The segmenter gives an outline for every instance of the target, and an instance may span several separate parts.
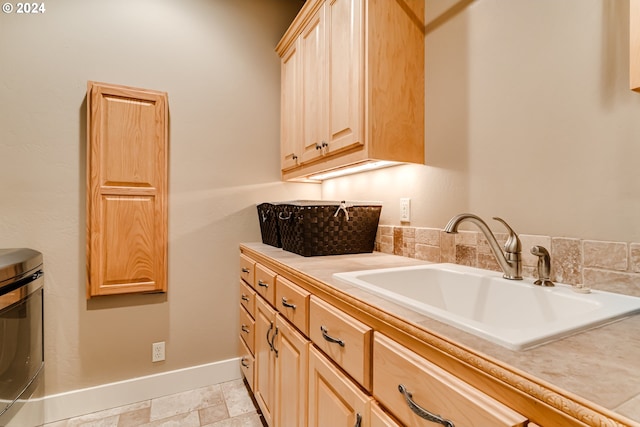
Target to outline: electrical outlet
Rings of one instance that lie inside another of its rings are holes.
[[[410,198],[401,198],[400,201],[400,221],[403,222],[410,222],[411,200]]]
[[[152,362],[157,362],[166,360],[165,359],[165,342],[163,341],[161,342],[157,342],[152,344]]]

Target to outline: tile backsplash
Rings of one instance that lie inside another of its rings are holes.
[[[640,296],[640,243],[597,241],[572,238],[519,234],[522,245],[523,276],[537,278],[537,257],[530,253],[530,248],[535,245],[543,246],[549,251],[551,258],[551,281],[569,284],[581,284],[596,289],[636,296]],[[475,231],[461,231],[457,234],[448,234],[437,228],[410,227],[386,225],[379,225],[376,239],[376,250],[385,253],[414,258],[431,262],[448,262],[497,271],[501,270],[483,234]],[[507,238],[506,233],[495,233],[498,241],[502,246]]]

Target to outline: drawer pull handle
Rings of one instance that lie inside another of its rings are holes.
[[[248,334],[250,331],[247,326],[243,324],[241,327],[241,330],[244,332]]]
[[[242,267],[244,268],[241,269],[242,273],[248,273],[251,271],[247,268]]]
[[[259,279],[258,284],[261,287],[268,288],[269,284],[264,282],[261,279],[260,281]]]
[[[276,349],[275,345],[275,341],[277,334],[278,336],[279,330],[277,326],[275,329],[275,332],[272,338],[270,345],[275,354],[276,359],[278,356],[278,349]]]
[[[249,297],[243,294],[242,293],[241,299],[244,301],[249,302]]]
[[[246,368],[249,368],[250,367],[248,363],[247,364],[246,359],[244,356],[241,360],[241,365]]]
[[[287,300],[284,296],[282,299],[282,305],[287,308],[291,308],[295,310],[296,309],[296,305],[291,303],[287,302]]]
[[[403,384],[399,384],[398,389],[404,396],[406,402],[410,409],[416,414],[422,418],[435,423],[438,423],[446,427],[455,427],[452,422],[438,415],[432,413],[422,408],[412,399],[412,395],[406,388]]]
[[[339,344],[341,347],[345,347],[345,342],[339,339],[332,337],[328,335],[328,331],[325,326],[320,326],[320,329],[322,333],[323,338],[327,341],[333,343]]]
[[[362,421],[362,417],[360,413],[356,413],[356,422],[354,426],[355,427],[361,427]]]

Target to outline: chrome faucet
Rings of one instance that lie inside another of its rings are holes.
[[[458,232],[457,228],[460,223],[467,221],[474,223],[484,234],[498,262],[504,273],[503,277],[507,279],[518,280],[522,279],[521,243],[517,235],[511,227],[501,218],[496,217],[492,218],[502,223],[508,230],[509,236],[505,244],[503,253],[494,235],[491,231],[486,223],[479,217],[473,214],[463,213],[453,217],[444,228],[445,232],[454,234]]]

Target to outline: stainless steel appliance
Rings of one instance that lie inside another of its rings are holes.
[[[36,390],[41,389],[44,365],[43,346],[43,258],[40,252],[30,249],[0,249],[0,426],[10,425],[11,419],[15,417],[21,407],[33,397]]]

